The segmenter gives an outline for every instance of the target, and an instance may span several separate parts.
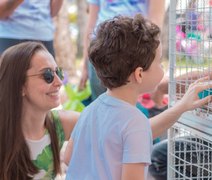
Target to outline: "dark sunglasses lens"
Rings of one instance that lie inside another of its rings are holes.
[[[53,82],[54,78],[54,74],[53,74],[52,70],[48,69],[43,73],[43,77],[45,81],[49,84]]]
[[[57,76],[62,80],[64,79],[64,74],[62,68],[57,68],[56,71]]]

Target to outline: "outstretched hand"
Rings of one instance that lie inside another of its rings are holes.
[[[212,98],[211,97],[210,95],[203,98],[199,98],[199,93],[205,90],[210,90],[211,87],[212,89],[212,83],[210,83],[209,78],[210,77],[205,77],[197,80],[194,83],[190,84],[188,89],[180,101],[177,102],[174,106],[154,117],[150,119],[151,126],[153,134],[153,138],[155,138],[161,135],[162,134],[169,128],[180,118],[181,114],[187,111],[194,110],[194,109],[202,106],[210,102]]]
[[[212,84],[209,80],[209,79],[208,75],[207,77],[201,78],[195,81],[194,83],[190,84],[188,89],[185,94],[181,100],[178,105],[180,104],[184,109],[184,111],[187,111],[192,110],[196,108],[200,107],[206,104],[211,101],[212,97],[211,95],[209,95],[201,99],[199,98],[198,94],[202,91],[207,90],[211,88],[212,88]]]

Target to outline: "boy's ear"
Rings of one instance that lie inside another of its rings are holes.
[[[135,75],[135,79],[138,83],[142,83],[143,75],[143,68],[139,67],[138,66],[135,70],[134,75]]]

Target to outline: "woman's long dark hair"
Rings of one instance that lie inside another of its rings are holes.
[[[30,68],[31,60],[34,54],[39,51],[47,51],[45,47],[42,44],[34,42],[26,42],[12,47],[6,50],[3,54],[0,60],[0,179],[3,180],[19,179],[22,180],[28,179],[32,179],[32,176],[38,173],[38,169],[31,160],[30,156],[30,152],[25,140],[22,129],[22,116],[21,118],[22,112],[23,101],[22,96],[22,89],[26,81],[26,71]],[[51,141],[51,145],[53,153],[54,165],[54,170],[55,174],[60,172],[60,165],[59,148],[58,141],[55,128],[49,115],[46,118],[45,125],[50,135]]]

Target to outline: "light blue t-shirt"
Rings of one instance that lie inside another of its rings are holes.
[[[73,179],[80,180],[116,180],[121,179],[122,163],[145,163],[145,177],[147,174],[148,166],[151,162],[152,140],[152,134],[149,121],[137,108],[128,103],[110,96],[105,93],[97,97],[99,98],[86,108],[82,113],[78,122],[73,131],[72,136],[74,142],[72,156],[67,173],[67,180]]]
[[[48,41],[53,40],[53,35],[54,29],[50,11],[50,0],[24,0],[24,2],[19,5],[12,14],[12,15],[7,18],[4,20],[0,20],[0,37],[3,38],[19,39],[28,40],[35,40]]]
[[[94,4],[99,6],[99,11],[96,25],[98,25],[102,22],[109,19],[113,18],[113,17],[118,15],[129,16],[133,17],[135,14],[140,13],[144,16],[147,16],[148,10],[149,5],[148,0],[87,0],[88,2],[89,3]]]

